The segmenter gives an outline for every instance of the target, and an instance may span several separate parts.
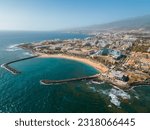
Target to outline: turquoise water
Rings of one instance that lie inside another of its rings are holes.
[[[43,113],[50,112],[94,112],[92,113],[99,112],[150,112],[150,86],[137,87],[125,92],[121,90],[113,88],[112,86],[108,84],[103,82],[98,84],[94,82],[90,81],[79,81],[61,84],[45,86],[40,84],[38,80],[45,79],[63,79],[79,77],[83,76],[92,75],[98,73],[95,69],[90,66],[76,61],[56,58],[36,58],[12,64],[11,66],[22,72],[20,75],[15,76],[0,67],[0,112],[9,112],[13,113],[26,112],[39,112]],[[71,34],[48,32],[0,32],[0,64],[16,59],[30,56],[30,53],[26,52],[15,47],[14,44],[26,43],[31,42],[52,39],[57,39],[84,38],[89,36],[81,34]]]

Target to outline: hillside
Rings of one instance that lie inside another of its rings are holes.
[[[128,19],[117,21],[105,24],[94,25],[78,29],[81,31],[96,31],[111,30],[128,30],[139,29],[150,30],[150,15],[145,15],[147,16],[142,16]]]

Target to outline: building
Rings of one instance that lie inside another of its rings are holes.
[[[113,77],[114,77],[119,80],[126,82],[129,80],[129,77],[126,75],[121,71],[117,71],[113,70],[111,73]]]
[[[124,57],[126,56],[122,54],[121,51],[111,49],[105,48],[102,49],[95,53],[95,55],[111,55],[114,59],[119,60]]]
[[[98,47],[102,47],[103,48],[112,43],[111,42],[111,41],[104,39],[103,40],[99,40],[97,44]]]

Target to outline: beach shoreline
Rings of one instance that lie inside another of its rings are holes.
[[[118,82],[118,80],[112,80],[106,76],[109,72],[109,69],[107,67],[100,63],[96,63],[96,62],[85,57],[86,58],[75,57],[77,56],[72,56],[65,54],[50,54],[40,53],[36,53],[34,54],[39,55],[39,58],[60,58],[65,59],[72,60],[84,63],[85,64],[90,65],[90,66],[95,68],[100,74],[97,78],[98,81],[103,81],[113,85],[113,86],[116,85],[121,89],[128,89],[131,87],[128,84],[121,81]]]
[[[39,55],[39,58],[60,58],[65,59],[72,60],[76,61],[81,62],[90,66],[94,67],[97,71],[101,73],[102,71],[102,73],[106,73],[108,70],[108,68],[100,63],[95,63],[97,62],[92,61],[89,59],[85,58],[81,58],[73,56],[71,56],[63,54],[49,54],[37,53],[35,53]]]
[[[109,75],[110,69],[108,67],[101,63],[86,57],[85,58],[81,57],[74,56],[65,54],[64,53],[52,54],[48,54],[34,51],[27,48],[27,50],[30,50],[31,51],[33,55],[38,55],[39,58],[59,58],[71,60],[77,61],[88,65],[96,69],[101,75],[100,74],[98,78],[97,76],[97,80],[99,81],[103,81],[112,85],[115,86],[119,87],[120,89],[127,90],[131,88],[132,88],[133,85],[134,87],[134,83],[136,82],[134,82],[131,84],[127,83],[129,82],[124,82],[120,80],[111,78],[109,77],[110,73]],[[139,84],[140,85],[145,82],[138,82],[140,83],[136,84],[137,85]]]

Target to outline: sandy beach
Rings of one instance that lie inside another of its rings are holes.
[[[108,70],[108,68],[102,64],[101,63],[97,63],[88,59],[84,58],[82,58],[71,56],[60,54],[55,55],[57,54],[44,54],[40,53],[39,55],[41,55],[38,57],[45,58],[61,58],[73,60],[77,61],[82,62],[91,66],[98,70],[99,72],[106,73]]]

